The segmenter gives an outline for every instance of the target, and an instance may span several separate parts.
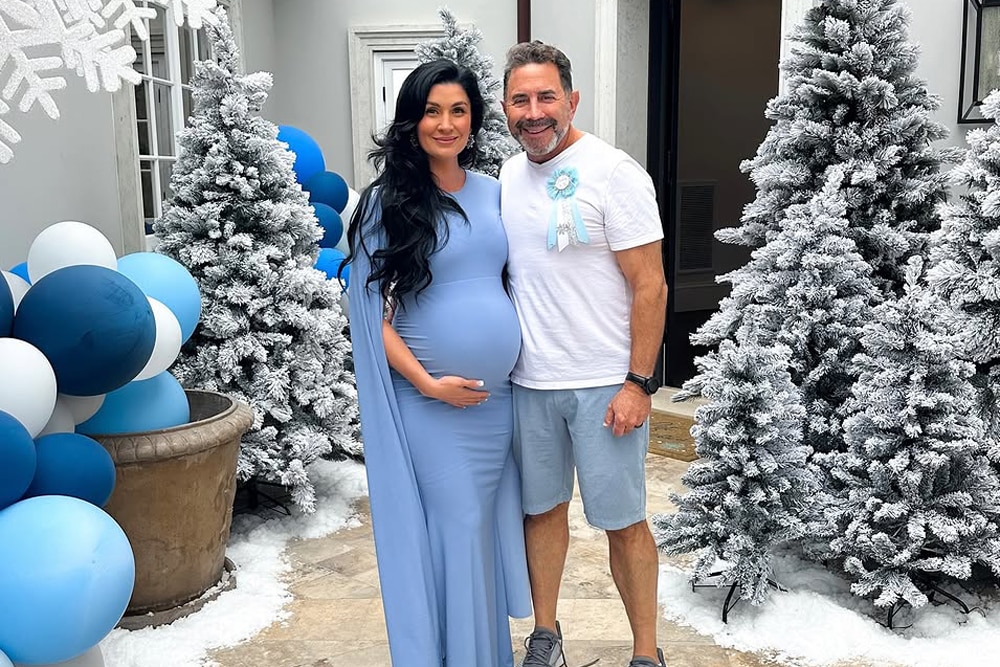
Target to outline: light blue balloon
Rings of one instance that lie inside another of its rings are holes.
[[[134,557],[126,535],[114,520],[100,508],[79,499],[65,496],[40,496],[18,502],[0,512],[0,648],[12,661],[33,664],[59,663],[75,658],[94,646],[114,628],[124,613],[132,594],[135,578]]]
[[[13,667],[105,667],[105,663],[100,643],[87,651],[83,654],[68,661],[64,661],[57,663],[50,663],[46,665],[37,665],[39,664],[28,665],[24,663],[15,663]],[[1,662],[0,667],[4,667]]]
[[[190,410],[186,395],[177,380],[169,372],[165,371],[147,380],[134,381],[115,391],[108,393],[99,410],[90,418],[77,426],[77,432],[87,435],[104,435],[143,432],[168,428],[188,423],[190,419]]]
[[[197,283],[186,267],[175,260],[162,254],[149,252],[136,252],[121,257],[118,261],[118,271],[130,279],[142,290],[145,295],[161,302],[175,315],[181,327],[182,343],[190,338],[201,316],[201,297]]]

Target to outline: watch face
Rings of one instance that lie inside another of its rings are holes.
[[[646,382],[645,391],[650,395],[655,394],[659,387],[659,381],[655,378],[650,377]]]

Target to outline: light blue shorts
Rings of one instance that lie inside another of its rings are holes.
[[[529,389],[515,384],[513,388],[514,408],[514,456],[521,471],[523,512],[530,515],[542,514],[571,499],[574,487],[574,469],[579,480],[585,515],[590,525],[603,530],[618,530],[645,520],[645,457],[648,450],[649,428],[648,422],[620,437],[615,437],[611,428],[602,426],[609,402],[622,385],[580,389],[554,390]]]

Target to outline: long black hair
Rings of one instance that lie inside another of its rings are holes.
[[[438,187],[431,172],[428,156],[419,145],[416,128],[424,116],[428,97],[433,85],[455,83],[461,85],[470,101],[471,137],[475,137],[483,125],[484,105],[476,76],[469,70],[447,60],[437,60],[420,65],[409,74],[400,88],[393,121],[382,136],[372,137],[377,147],[367,156],[380,174],[363,191],[351,220],[348,234],[349,252],[344,264],[348,263],[361,251],[370,256],[372,269],[366,285],[376,284],[382,296],[398,303],[404,294],[420,292],[430,284],[432,277],[429,265],[430,256],[447,240],[447,226],[439,224],[447,211],[456,212],[468,219],[456,200]],[[366,242],[367,229],[362,229],[377,207],[381,207],[375,225],[380,225],[385,237],[384,247],[371,252]],[[467,145],[458,155],[459,165],[466,168],[472,165],[475,149]]]

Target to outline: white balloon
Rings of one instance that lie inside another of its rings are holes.
[[[117,259],[114,249],[109,241],[99,230],[82,222],[65,221],[51,225],[37,235],[29,248],[27,262],[28,272],[32,285],[47,274],[64,267],[76,265],[96,265],[117,270]]]
[[[74,396],[60,393],[57,398],[57,404],[63,404],[68,408],[73,417],[73,424],[79,424],[87,420],[95,414],[103,404],[105,398],[105,394],[101,394],[94,396]]]
[[[0,667],[13,667],[13,664],[8,657],[4,654],[2,650],[0,650]]]
[[[14,663],[14,667],[105,667],[105,663],[100,645],[96,645],[81,655],[73,659],[57,663],[51,663],[44,665],[30,665],[19,663]],[[0,667],[3,667],[3,663],[0,659]]]
[[[42,430],[38,433],[38,437],[55,433],[71,433],[75,431],[75,425],[73,413],[66,404],[60,401],[58,397],[53,410],[52,415]]]
[[[346,255],[349,253],[348,238],[348,231],[351,218],[360,200],[360,194],[349,187],[349,194],[347,202],[344,209],[341,213],[341,217],[343,224],[344,232],[335,247]]]
[[[5,411],[23,424],[33,439],[45,427],[52,415],[56,404],[57,392],[56,376],[50,363],[43,353],[31,344],[15,338],[0,338],[0,410]]]
[[[21,277],[16,274],[6,271],[0,271],[10,290],[13,300],[15,311],[24,295],[30,287],[29,283]]]
[[[176,358],[180,350],[182,336],[179,322],[171,310],[159,301],[151,297],[147,297],[154,315],[156,334],[154,346],[150,359],[134,380],[147,380],[168,369]]]

